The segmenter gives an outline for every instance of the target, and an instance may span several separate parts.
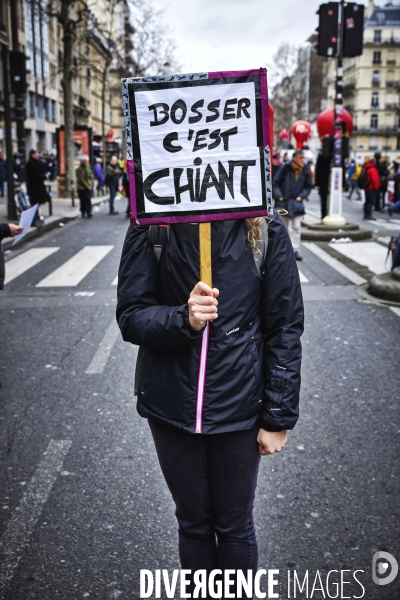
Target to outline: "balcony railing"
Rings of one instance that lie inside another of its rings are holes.
[[[357,135],[374,135],[383,136],[398,135],[400,132],[400,127],[379,127],[375,128],[363,126],[354,126],[354,133]]]
[[[355,90],[355,83],[350,83],[343,86],[343,93],[349,92],[350,91]]]
[[[387,65],[396,65],[396,60],[387,60],[386,63],[387,61]]]
[[[396,45],[400,45],[400,38],[395,37],[391,37],[391,38],[380,40],[382,41],[369,40],[365,40],[364,43],[365,46],[381,46]]]
[[[388,103],[385,105],[385,109],[388,110],[400,110],[400,104],[398,103]]]
[[[380,81],[378,80],[372,80],[372,87],[380,87]]]
[[[350,112],[354,112],[355,108],[355,105],[353,104],[346,104],[348,105],[344,105],[344,108]]]
[[[377,103],[371,102],[371,109],[378,110],[379,110],[379,103]]]

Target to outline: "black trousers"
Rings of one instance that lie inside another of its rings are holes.
[[[321,221],[326,215],[327,217],[327,193],[325,194],[320,194],[321,210]]]
[[[83,216],[87,215],[88,216],[92,214],[91,192],[91,190],[78,190],[78,193],[80,201],[80,210]]]
[[[149,420],[150,427],[163,474],[176,505],[176,515],[179,526],[179,552],[182,569],[200,570],[227,569],[242,570],[246,576],[249,568],[256,574],[258,562],[258,550],[252,512],[260,460],[257,440],[258,427],[250,430],[206,435],[188,433],[177,428]]]

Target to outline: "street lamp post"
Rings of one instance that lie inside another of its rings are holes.
[[[340,1],[340,23],[339,50],[337,62],[337,71],[335,95],[334,120],[333,164],[331,171],[329,213],[322,221],[324,225],[339,227],[346,224],[346,220],[342,214],[342,198],[343,176],[343,150],[342,146],[343,124],[343,45],[344,23],[344,0]]]

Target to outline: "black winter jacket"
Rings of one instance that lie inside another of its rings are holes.
[[[202,419],[202,433],[216,433],[248,429],[258,425],[269,431],[279,431],[293,428],[298,418],[301,352],[300,337],[303,331],[303,303],[298,271],[289,236],[276,210],[268,229],[269,239],[264,278],[260,279],[254,261],[252,250],[247,240],[246,224],[244,220],[212,222],[212,270],[213,286],[219,289],[218,319],[211,324]],[[148,241],[148,226],[129,226],[122,254],[118,279],[117,320],[125,341],[145,347],[139,383],[138,411],[141,416],[170,424],[190,432],[195,432],[196,414],[196,398],[202,333],[192,329],[189,323],[187,302],[191,291],[199,279],[199,243],[198,226],[193,224],[170,225],[170,235],[159,265]]]
[[[308,167],[304,166],[302,171],[296,181],[294,170],[289,162],[288,164],[282,167],[273,179],[273,195],[277,201],[281,196],[284,200],[278,203],[278,208],[283,208],[288,211],[288,200],[290,199],[294,200],[299,195],[303,200],[309,196],[312,190],[312,182],[310,172]]]
[[[35,203],[44,204],[49,201],[49,196],[45,186],[47,168],[46,164],[31,157],[26,164],[27,182],[27,189],[32,207]]]

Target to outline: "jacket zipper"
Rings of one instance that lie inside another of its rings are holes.
[[[206,375],[206,368],[208,349],[210,322],[207,322],[207,325],[202,335],[202,340],[200,354],[200,358],[198,376],[197,394],[196,401],[195,433],[202,433],[202,419],[204,400],[204,395]]]

